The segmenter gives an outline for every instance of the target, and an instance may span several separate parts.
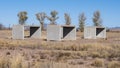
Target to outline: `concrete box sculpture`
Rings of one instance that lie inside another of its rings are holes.
[[[61,26],[59,25],[48,25],[47,28],[47,40],[50,41],[50,40],[57,41],[61,41]]]
[[[63,40],[76,40],[76,30],[75,26],[74,26],[64,25],[66,26],[61,26],[62,32],[62,34],[61,35]]]
[[[61,41],[62,40],[76,40],[76,30],[75,26],[67,26],[53,25],[48,25],[47,28],[47,40]]]
[[[24,26],[22,25],[13,25],[12,32],[12,38],[15,39],[24,39]]]
[[[26,31],[24,31],[26,26],[23,26],[25,25],[13,25],[12,32],[12,38],[15,39],[24,39],[25,37],[24,32]],[[41,35],[41,27],[40,26],[27,26],[28,27],[30,28],[30,32],[29,30],[30,34],[29,38],[30,37],[31,38],[40,39]]]
[[[30,36],[31,38],[40,39],[41,37],[41,28],[38,26],[30,26]]]
[[[92,26],[94,27],[85,27],[84,30],[84,38],[87,39],[93,39],[102,38],[106,38],[106,28],[102,27]]]

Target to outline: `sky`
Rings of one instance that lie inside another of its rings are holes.
[[[88,26],[92,26],[93,24],[92,17],[93,19],[93,13],[98,10],[99,10],[101,14],[101,18],[102,20],[103,26],[108,27],[120,27],[120,0],[0,0],[0,23],[1,23],[7,27],[12,26],[14,24],[18,24],[18,19],[17,14],[22,11],[26,11],[28,14],[28,18],[26,22],[26,24],[30,25],[32,24],[36,25],[40,25],[39,21],[36,18],[35,14],[40,12],[44,12],[49,16],[50,16],[50,12],[54,10],[56,10],[59,14],[58,13],[59,18],[56,22],[58,23],[56,24],[64,25],[65,23],[64,17],[64,13],[66,13],[70,14],[71,19],[72,23],[72,25],[74,25],[78,26],[78,18],[79,14],[84,13],[87,19],[86,18],[86,22],[85,25]],[[45,23],[47,24],[51,23],[46,19],[45,18]]]

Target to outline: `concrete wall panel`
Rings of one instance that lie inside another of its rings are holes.
[[[47,28],[47,40],[49,41],[50,40],[57,41],[61,41],[61,26],[57,25],[48,25]]]
[[[13,25],[12,30],[12,39],[24,39],[24,26],[22,25]]]

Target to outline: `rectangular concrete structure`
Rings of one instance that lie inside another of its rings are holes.
[[[31,38],[40,39],[41,37],[41,27],[39,26],[30,26],[30,36]]]
[[[48,25],[47,28],[47,38],[48,42],[50,40],[58,41],[65,40],[76,40],[76,30],[75,26],[68,26],[64,25],[66,26],[56,25]]]
[[[24,35],[25,29],[25,27],[29,27],[30,28],[30,32],[29,30],[30,34],[29,32],[30,36],[26,38],[30,38],[39,39],[41,38],[41,27],[39,26],[31,26],[17,25],[13,25],[12,32],[12,38],[15,39],[22,39],[20,40],[25,39],[25,33]]]
[[[61,29],[62,33],[61,36],[63,40],[76,40],[76,30],[75,26],[65,25],[63,26],[61,26],[62,31]]]
[[[12,32],[12,39],[24,39],[24,26],[22,25],[13,25]]]
[[[53,41],[61,41],[61,26],[59,25],[47,25],[47,40],[50,41],[50,40]]]
[[[84,38],[87,39],[93,39],[102,38],[106,38],[106,28],[102,27],[92,26],[94,27],[90,26],[92,27],[88,26],[90,27],[85,27],[84,30]]]

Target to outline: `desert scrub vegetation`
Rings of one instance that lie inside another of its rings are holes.
[[[111,61],[110,63],[109,61],[107,68],[120,68],[120,62],[118,61]]]
[[[18,55],[13,57],[4,56],[0,56],[0,68],[24,68],[23,65],[25,64],[22,64],[22,59],[23,61],[22,56]]]
[[[55,44],[51,44],[53,43],[49,44],[45,44],[45,47],[44,45],[40,46],[44,48],[44,49],[51,50],[57,50],[72,51],[86,51],[89,57],[90,56],[94,58],[98,57],[99,58],[109,58],[120,57],[120,52],[119,54],[120,50],[120,46],[118,45],[110,45],[96,44],[88,44],[84,45],[72,44],[68,45],[62,44],[61,43],[57,45]]]
[[[4,56],[0,56],[0,68],[9,68],[9,64],[8,66],[9,62],[9,59],[8,58]]]
[[[65,52],[69,51],[74,53],[81,52],[77,55],[80,57],[81,56],[96,58],[107,58],[105,59],[112,58],[119,58],[120,56],[120,45],[111,45],[97,44],[84,44],[84,45],[73,43],[72,44],[64,42],[63,43],[59,42],[47,42],[49,43],[45,42],[41,42],[41,44],[36,43],[34,44],[35,43],[30,44],[29,42],[25,41],[21,41],[17,40],[15,43],[13,42],[4,43],[7,45],[3,46],[10,49],[14,49],[19,47],[24,49],[28,48],[26,49],[36,49],[49,50],[54,51],[58,50],[56,51],[61,51],[61,50]],[[3,47],[2,45],[1,49]],[[29,41],[32,42],[34,41]],[[22,45],[23,44],[25,45]],[[9,45],[11,46],[8,46]]]
[[[115,61],[119,61],[120,57],[119,59],[119,45],[110,45],[112,46],[108,45],[107,46],[101,45],[84,45],[86,46],[82,45],[75,45],[75,48],[73,44],[69,46],[70,45],[62,46],[57,46],[55,42],[53,45],[52,45],[50,44],[51,46],[47,47],[48,46],[47,44],[43,45],[38,45],[42,48],[36,48],[39,46],[35,45],[37,46],[31,48],[30,46],[25,48],[20,46],[21,47],[17,46],[16,45],[15,49],[11,49],[7,51],[4,49],[2,49],[2,51],[6,51],[5,53],[6,55],[9,51],[10,54],[6,56],[8,56],[12,56],[10,57],[2,57],[4,58],[8,58],[4,60],[0,59],[1,62],[2,60],[2,64],[0,61],[0,63],[2,67],[3,68],[4,66],[8,66],[13,68],[18,66],[24,68],[29,68],[30,65],[31,67],[32,68],[39,68],[42,63],[40,62],[46,62],[51,61],[56,62],[53,65],[57,63],[69,63],[69,60],[77,60],[82,59],[82,61],[75,61],[69,64],[76,65],[82,65],[87,64],[85,63],[93,60],[95,60],[91,63],[93,64],[88,64],[94,67],[105,67],[103,66],[107,63],[104,63],[104,60],[108,61],[106,62]],[[21,54],[19,55],[13,55],[11,54],[15,52]],[[51,65],[53,64],[49,62],[48,65],[48,68],[49,68],[50,64]],[[48,64],[44,64],[43,63],[43,68],[46,65]],[[111,57],[109,57],[113,54],[116,54]],[[108,66],[110,66],[110,63],[108,63]],[[59,48],[58,50],[54,48],[58,48]],[[65,44],[61,44],[59,45],[63,45]],[[51,47],[52,47],[53,47],[52,49]],[[68,50],[67,48],[68,46]],[[116,49],[113,49],[114,48]],[[96,59],[97,58],[99,59]],[[5,63],[6,62],[8,63]]]
[[[20,55],[15,55],[17,56],[13,56],[10,60],[10,67],[13,68],[23,68],[23,63],[22,65],[23,59],[24,58]]]
[[[96,58],[91,65],[97,67],[103,67],[104,66],[104,62],[103,59],[100,59]]]
[[[0,68],[68,68],[75,67],[75,68],[78,66],[74,65],[70,65],[66,63],[61,63],[50,61],[45,62],[39,61],[32,61],[26,62],[23,58],[23,56],[19,55],[18,55],[14,57],[8,57],[7,58],[9,58],[9,60],[7,59],[6,58],[6,57],[2,57],[0,59]]]
[[[2,31],[2,35],[0,39],[0,51],[1,51],[0,55],[3,53],[5,55],[0,56],[0,63],[0,68],[8,68],[12,67],[13,68],[19,66],[22,68],[80,68],[96,68],[119,68],[120,54],[120,47],[119,42],[120,38],[119,35],[120,33],[112,33],[112,36],[111,33],[107,33],[109,34],[108,40],[90,40],[80,39],[80,38],[75,41],[63,41],[59,42],[49,41],[34,39],[16,40],[11,40],[11,39],[6,37],[6,35],[4,39],[4,35],[8,34],[10,33],[3,33],[5,31]],[[97,57],[101,61],[103,62],[99,62],[99,60],[95,61]],[[77,66],[75,65],[80,65],[81,66],[79,67],[75,67]],[[82,36],[81,32],[78,36]],[[73,66],[70,65],[74,65],[76,66],[71,67]],[[14,53],[17,53],[15,56]],[[82,67],[81,67],[82,64],[84,66]],[[99,63],[100,63],[100,67],[99,67]],[[85,66],[87,66],[87,67],[83,67]],[[88,67],[89,65],[91,67]],[[21,55],[16,55],[19,54]]]

